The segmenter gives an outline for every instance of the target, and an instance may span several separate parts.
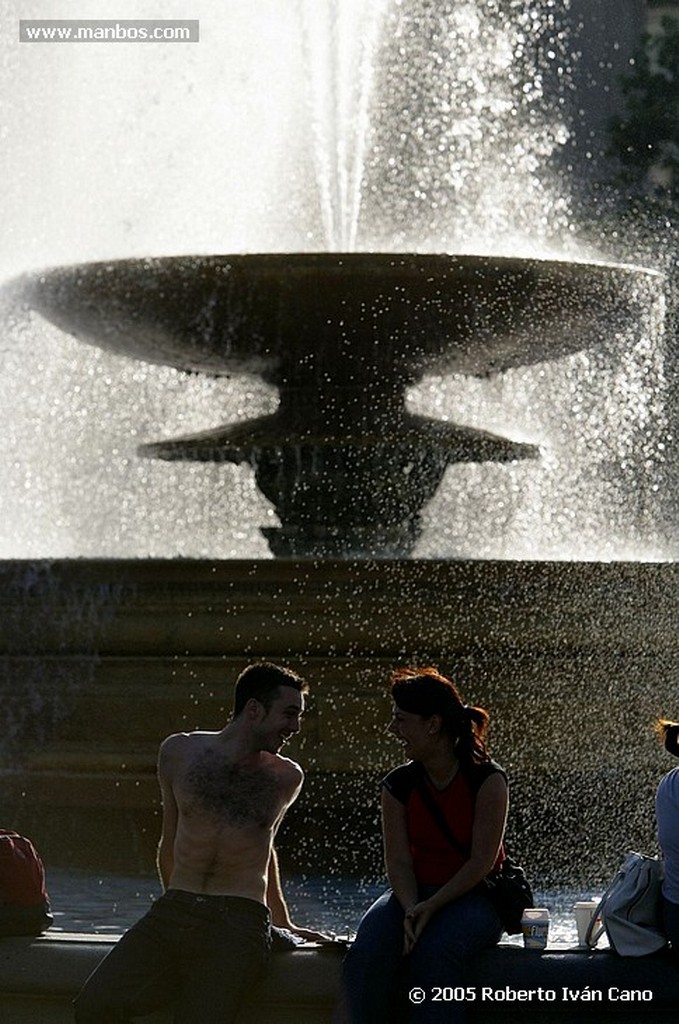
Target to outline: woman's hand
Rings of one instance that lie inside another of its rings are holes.
[[[416,942],[437,910],[428,899],[413,905],[406,910],[404,925],[404,947],[403,951],[405,955],[411,952]]]

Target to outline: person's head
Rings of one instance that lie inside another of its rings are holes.
[[[238,717],[250,700],[255,700],[268,712],[274,702],[280,695],[279,691],[281,687],[291,687],[301,694],[306,694],[308,690],[307,682],[291,670],[268,662],[259,662],[248,665],[240,674],[235,682],[233,717]]]
[[[674,756],[679,757],[679,723],[664,719],[658,719],[655,726],[655,730],[667,751]]]
[[[389,688],[395,707],[394,721],[391,732],[400,733],[399,718],[402,723],[406,716],[416,716],[425,728],[428,735],[448,742],[462,763],[489,761],[489,755],[486,743],[489,715],[483,708],[465,705],[455,685],[434,667],[420,668],[402,668],[393,673],[389,682]]]
[[[233,721],[241,722],[247,729],[258,749],[276,753],[289,738],[300,731],[301,719],[304,709],[304,696],[308,690],[307,682],[291,670],[266,662],[250,664],[238,677],[235,683]]]

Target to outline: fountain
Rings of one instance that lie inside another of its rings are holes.
[[[83,260],[25,274],[14,287],[20,309],[37,311],[66,333],[123,356],[203,375],[255,374],[279,391],[279,407],[268,415],[169,440],[145,440],[141,453],[158,459],[248,463],[281,524],[263,528],[275,559],[112,559],[2,563],[4,690],[14,695],[20,679],[14,750],[23,756],[2,778],[2,793],[16,825],[33,834],[49,857],[144,870],[152,861],[158,810],[153,760],[158,738],[175,728],[218,727],[229,710],[224,684],[249,658],[266,656],[291,661],[312,679],[314,699],[298,752],[308,767],[308,787],[288,826],[304,834],[307,815],[328,826],[325,842],[293,840],[289,849],[322,868],[359,871],[380,869],[373,782],[394,758],[393,748],[374,726],[387,715],[381,687],[386,669],[403,661],[435,661],[461,680],[467,696],[494,711],[494,749],[514,778],[514,846],[544,881],[585,881],[607,875],[620,854],[613,827],[596,835],[573,832],[569,843],[545,850],[545,837],[562,830],[564,807],[578,820],[594,820],[603,805],[611,823],[626,815],[629,844],[649,845],[649,814],[630,815],[630,792],[621,784],[629,768],[619,749],[655,766],[642,728],[672,698],[670,683],[677,656],[672,620],[678,585],[674,564],[465,558],[457,546],[438,559],[416,559],[426,514],[449,464],[536,460],[544,446],[524,422],[522,439],[414,413],[406,403],[421,378],[449,374],[460,389],[467,377],[486,381],[577,355],[597,347],[650,351],[661,278],[651,271],[589,259],[453,254],[430,233],[447,196],[462,186],[426,165],[431,184],[417,190],[411,225],[393,230],[392,246],[355,246],[358,212],[336,218],[345,226],[328,251]],[[456,120],[452,90],[444,142],[489,155],[492,148],[474,116]],[[427,16],[453,20],[456,32],[484,36],[476,4],[451,4]],[[521,6],[497,1],[485,13],[492,28],[505,17],[522,19],[520,36],[530,31]],[[514,115],[504,97],[482,102],[483,114],[510,124]],[[386,187],[371,190],[373,216],[393,183],[389,160],[374,171]],[[538,177],[535,152],[512,147],[526,181]],[[26,749],[26,729],[38,711],[43,727]],[[61,841],[67,824],[79,832],[78,851]],[[486,95],[469,61],[475,104]],[[423,124],[424,101],[409,112],[413,127]],[[57,690],[48,682],[57,667],[69,682]],[[410,236],[423,231],[430,251],[420,251]],[[495,57],[505,68],[512,59],[498,42]],[[83,623],[75,608],[99,609]],[[636,323],[652,328],[640,346]],[[605,460],[599,445],[590,457],[599,468]],[[339,191],[355,199],[356,178]],[[529,127],[542,140],[534,106]],[[385,147],[376,129],[375,153]],[[501,232],[496,214],[488,230]]]
[[[538,447],[406,412],[404,389],[430,371],[481,376],[568,355],[641,313],[651,294],[641,283],[656,276],[637,268],[538,260],[423,254],[318,253],[258,256],[187,257],[74,266],[33,274],[20,287],[28,304],[77,338],[154,363],[167,363],[187,372],[257,374],[279,389],[279,406],[274,415],[173,440],[144,445],[141,450],[152,457],[252,464],[259,488],[272,503],[283,526],[263,529],[274,555],[313,557],[406,557],[420,534],[420,509],[433,495],[449,462],[513,461],[537,456]]]

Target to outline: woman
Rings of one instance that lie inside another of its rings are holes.
[[[334,1020],[360,1024],[390,1024],[402,1017],[413,1022],[464,1021],[464,964],[469,955],[500,940],[501,923],[481,881],[504,860],[502,842],[508,804],[505,772],[490,759],[485,740],[489,716],[485,710],[465,705],[453,683],[433,668],[398,670],[390,679],[393,713],[390,731],[402,744],[409,762],[391,771],[382,784],[382,817],[385,860],[390,889],[366,912],[344,964],[342,1003]],[[439,992],[445,988],[456,997],[452,1002]]]
[[[665,930],[675,953],[679,953],[679,767],[673,769],[662,778],[656,791],[656,814],[658,829],[658,837],[664,860],[664,879],[662,887]],[[679,723],[662,719],[657,722],[657,731],[664,743],[665,749],[674,756],[679,757]]]

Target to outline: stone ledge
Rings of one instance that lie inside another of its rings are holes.
[[[502,1024],[524,1024],[527,1016],[532,1024],[578,1021],[586,1017],[598,1023],[650,1020],[655,1024],[675,1024],[679,1010],[679,960],[665,953],[638,959],[623,959],[607,951],[587,951],[553,948],[540,955],[518,947],[500,946],[478,956],[470,967],[468,985],[475,998],[467,1004],[470,1021],[479,1023],[502,1018]],[[84,981],[113,944],[115,937],[56,933],[38,938],[0,939],[0,1019],[16,1024],[65,1024],[72,1021],[71,1001]],[[242,1024],[328,1024],[339,977],[341,959],[338,948],[310,946],[275,955],[269,974],[249,1005]],[[621,992],[652,992],[652,1001],[620,1000]],[[152,1024],[170,1024],[171,1013],[163,1011],[144,1018]],[[618,999],[608,997],[612,987]],[[519,999],[520,992],[534,994]]]

